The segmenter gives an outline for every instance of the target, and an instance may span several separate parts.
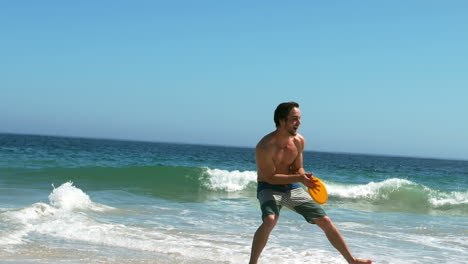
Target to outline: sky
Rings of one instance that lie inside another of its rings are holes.
[[[116,0],[88,1],[0,1],[0,133],[35,134],[252,147],[266,134],[274,130],[273,111],[280,102],[298,101],[302,114],[302,124],[299,131],[306,139],[306,150],[455,159],[468,160],[468,7],[468,1],[397,0],[393,1],[354,0],[340,1],[225,1],[221,0],[173,1],[120,1]]]

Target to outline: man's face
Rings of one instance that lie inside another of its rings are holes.
[[[297,131],[301,123],[301,114],[299,108],[295,107],[290,111],[288,116],[284,123],[284,127],[289,134],[293,136],[297,135]]]

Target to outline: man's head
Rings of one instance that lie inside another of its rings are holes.
[[[291,112],[294,108],[298,108],[296,109],[298,112],[299,104],[295,102],[286,102],[278,105],[274,113],[274,118],[275,124],[277,128],[280,127],[281,122],[280,121],[282,120],[286,122],[288,121],[288,118]],[[298,117],[300,122],[300,112]]]

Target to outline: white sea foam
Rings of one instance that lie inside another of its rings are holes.
[[[451,192],[436,190],[430,188],[405,179],[393,178],[378,182],[371,182],[366,184],[356,185],[349,185],[330,182],[326,182],[327,189],[330,197],[348,200],[365,200],[373,202],[392,200],[399,200],[408,204],[417,203],[421,205],[421,203],[425,203],[433,209],[449,209],[466,207],[468,203],[468,191],[461,192],[453,191]]]
[[[29,231],[24,228],[20,230],[11,230],[11,229],[5,232],[0,233],[0,245],[16,245],[25,243],[23,238],[27,235]]]
[[[349,185],[334,183],[326,183],[328,194],[333,197],[356,199],[372,199],[385,198],[390,193],[397,190],[403,186],[415,184],[410,181],[403,179],[391,178],[393,179],[388,179],[381,182],[371,182],[366,184],[360,185]],[[384,193],[383,190],[387,190]]]
[[[257,176],[256,172],[252,171],[244,171],[242,172],[237,170],[233,171],[222,170],[218,169],[211,169],[207,168],[205,172],[206,173],[205,177],[204,186],[211,190],[223,191],[230,192],[234,192],[242,190],[247,188],[250,183],[256,182]]]
[[[466,208],[468,208],[468,190],[464,192],[460,192],[454,191],[448,193],[436,192],[435,191],[431,192],[430,203],[434,205],[435,208],[442,208],[449,207],[453,205],[461,205],[465,207]]]
[[[92,202],[87,194],[80,189],[75,187],[71,182],[63,183],[59,188],[54,188],[49,197],[50,204],[39,202],[25,208],[14,210],[8,210],[0,215],[2,220],[10,224],[11,228],[0,236],[0,245],[19,244],[23,243],[30,232],[40,232],[40,227],[49,225],[57,230],[64,223],[60,222],[76,215],[69,211],[76,210],[87,210],[100,211],[112,210],[113,208],[108,206]]]
[[[31,220],[35,220],[40,218],[46,216],[54,215],[56,213],[57,209],[47,204],[38,202],[28,207],[18,210],[6,212],[5,214],[13,218],[14,218],[23,223],[27,223],[31,221]]]
[[[91,201],[89,196],[80,189],[75,187],[72,182],[67,182],[56,188],[52,185],[54,188],[52,192],[48,197],[51,205],[59,209],[67,210],[82,209],[87,209],[97,211],[103,211],[112,209],[114,208],[99,204],[95,203]]]

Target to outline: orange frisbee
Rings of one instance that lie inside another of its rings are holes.
[[[308,191],[310,195],[314,201],[320,204],[322,204],[326,203],[328,199],[328,195],[327,190],[325,185],[319,178],[315,177],[313,177],[313,180],[315,180],[315,183],[316,187],[312,189],[313,188],[308,188]]]

